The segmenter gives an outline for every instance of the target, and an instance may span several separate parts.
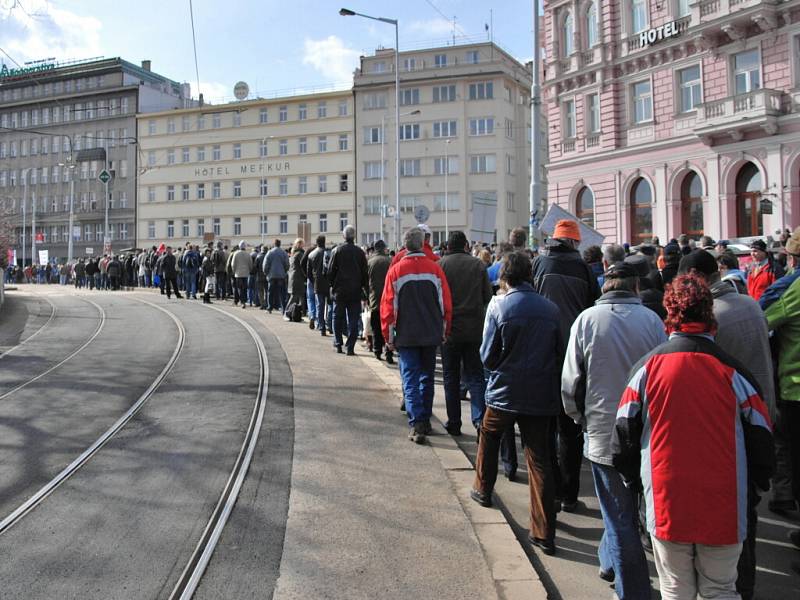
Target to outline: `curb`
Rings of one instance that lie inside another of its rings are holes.
[[[471,525],[480,544],[500,600],[545,600],[548,596],[544,585],[516,536],[504,510],[482,508],[470,499],[470,493],[474,476],[474,467],[457,443],[449,434],[427,436],[427,444],[438,458],[454,493]],[[400,401],[403,395],[398,373],[382,362],[358,353],[358,357],[391,391],[396,400]],[[433,419],[443,432],[444,426],[435,407]],[[503,502],[495,502],[501,506]]]

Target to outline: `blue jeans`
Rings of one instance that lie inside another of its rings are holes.
[[[347,331],[347,337],[346,346],[349,351],[353,351],[358,337],[358,326],[360,319],[361,304],[360,299],[348,302],[343,302],[335,301],[333,311],[333,324],[334,342],[335,346],[339,347],[343,345],[343,336],[346,325]]]
[[[615,590],[620,600],[645,598],[650,598],[650,583],[647,563],[638,532],[638,511],[635,492],[625,486],[619,473],[611,466],[590,462],[597,495],[605,528],[598,551],[600,567],[605,570],[613,568],[615,575]]]
[[[316,312],[316,329],[322,331],[332,331],[332,313],[329,296],[315,294]]]
[[[461,418],[460,384],[462,377],[462,361],[463,363],[463,377],[467,384],[470,393],[471,411],[471,421],[476,428],[480,427],[485,407],[485,392],[486,386],[484,378],[483,366],[480,356],[480,342],[471,343],[455,342],[447,341],[442,346],[442,362],[445,396],[448,420],[446,425],[460,427],[462,423]]]
[[[183,279],[187,296],[196,297],[197,291],[197,269],[185,269]]]
[[[313,283],[307,281],[306,287],[307,309],[307,313],[311,319],[316,319],[316,301],[313,287]]]
[[[399,356],[399,366],[402,379],[403,392],[409,424],[413,426],[415,423],[429,422],[431,418],[434,393],[434,377],[437,346],[420,346],[418,347],[401,347],[397,348]]]
[[[259,306],[259,300],[257,292],[257,281],[255,275],[250,275],[248,278],[247,283],[248,299],[251,306]]]
[[[273,278],[268,280],[268,301],[267,305],[270,310],[277,310],[284,311],[286,303],[285,290],[286,292],[286,280],[281,278]]]

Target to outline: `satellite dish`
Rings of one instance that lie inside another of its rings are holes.
[[[417,205],[414,211],[414,216],[418,223],[425,223],[429,219],[430,213],[429,209],[424,205]]]
[[[234,89],[234,95],[237,100],[242,100],[246,99],[249,95],[249,87],[247,83],[243,81],[240,81],[235,84]]]

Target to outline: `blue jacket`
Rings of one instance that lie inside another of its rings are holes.
[[[556,416],[561,403],[560,388],[561,364],[565,349],[561,333],[559,309],[555,304],[534,291],[528,283],[510,289],[504,296],[494,296],[488,307],[485,321],[481,357],[489,375],[485,399],[486,405],[495,409],[533,416]]]
[[[800,269],[796,269],[789,274],[782,277],[769,286],[758,300],[759,304],[764,311],[768,308],[784,294],[788,289],[800,276]]]

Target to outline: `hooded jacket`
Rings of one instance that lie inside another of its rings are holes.
[[[631,292],[613,291],[603,295],[594,306],[582,312],[572,326],[561,377],[561,397],[566,414],[584,426],[588,439],[583,451],[589,460],[606,465],[612,465],[611,436],[616,418],[618,404],[627,383],[630,370],[642,357],[667,340],[662,321],[655,312],[643,306],[642,301]]]
[[[239,249],[232,254],[231,263],[231,269],[235,278],[245,278],[249,277],[252,267],[253,262],[249,253],[244,249]]]

